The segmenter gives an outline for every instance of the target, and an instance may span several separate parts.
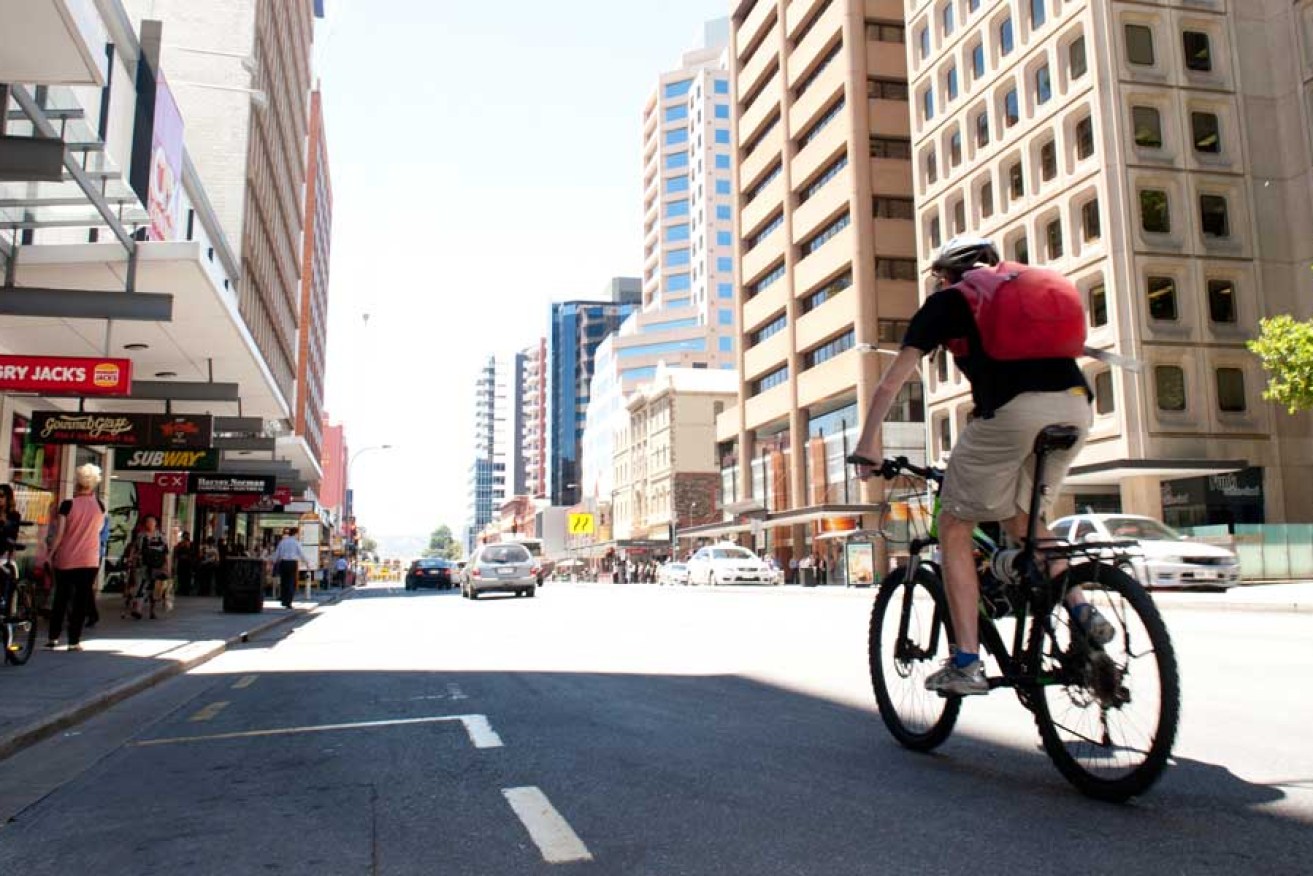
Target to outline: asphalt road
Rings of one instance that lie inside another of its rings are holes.
[[[869,592],[547,585],[536,598],[487,597],[477,600],[375,586],[321,612],[280,639],[247,645],[0,764],[0,812],[13,818],[0,831],[0,874],[515,874],[560,872],[636,874],[1107,873],[1308,873],[1313,866],[1313,614],[1209,610],[1173,604],[1167,616],[1183,667],[1183,722],[1174,765],[1150,795],[1128,806],[1096,803],[1071,790],[1042,753],[1030,715],[1006,692],[968,701],[954,737],[933,756],[915,755],[894,744],[875,713],[864,661]]]

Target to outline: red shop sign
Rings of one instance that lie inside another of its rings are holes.
[[[131,389],[132,362],[128,359],[84,357],[61,357],[0,355],[0,391],[32,392],[47,395],[94,396],[129,396]]]
[[[157,472],[154,476],[154,484],[164,492],[172,494],[183,495],[187,493],[188,477],[186,472]]]

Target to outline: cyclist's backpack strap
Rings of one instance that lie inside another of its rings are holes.
[[[1070,280],[1053,270],[1004,262],[994,268],[980,268],[967,272],[957,286],[972,311],[985,355],[999,361],[1079,357],[1083,354],[1086,335],[1086,318],[1080,292]],[[965,338],[949,344],[950,352],[961,357],[968,352]]]

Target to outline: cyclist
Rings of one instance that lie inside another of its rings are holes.
[[[970,383],[974,410],[949,459],[942,488],[938,528],[949,609],[957,637],[957,648],[943,667],[926,679],[926,689],[954,695],[986,694],[989,689],[979,656],[978,621],[979,582],[973,555],[972,531],[978,523],[998,521],[1014,540],[1025,538],[1034,467],[1033,442],[1042,428],[1060,423],[1079,427],[1081,437],[1069,451],[1055,451],[1046,457],[1046,479],[1057,492],[1090,427],[1092,394],[1074,358],[999,361],[984,354],[980,333],[966,295],[957,286],[969,269],[999,267],[1001,259],[990,239],[960,236],[947,242],[932,265],[938,286],[912,318],[899,353],[872,394],[861,437],[848,461],[856,465],[858,477],[869,477],[878,470],[880,426],[902,386],[916,370],[919,359],[941,347],[966,338],[966,353],[954,359]],[[1114,636],[1114,629],[1075,589],[1066,600],[1069,613],[1091,642],[1104,645]],[[1036,529],[1040,538],[1052,538],[1052,532],[1041,522]],[[1063,570],[1056,560],[1048,570],[1053,575]],[[1020,273],[1027,267],[1009,264],[1005,268]]]

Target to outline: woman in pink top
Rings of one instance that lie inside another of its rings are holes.
[[[59,505],[57,527],[50,554],[55,576],[55,586],[47,648],[57,647],[66,612],[68,616],[68,651],[82,651],[80,642],[83,626],[92,606],[95,579],[100,566],[100,537],[105,509],[95,493],[102,479],[101,468],[89,463],[76,469],[76,491],[74,497]]]

